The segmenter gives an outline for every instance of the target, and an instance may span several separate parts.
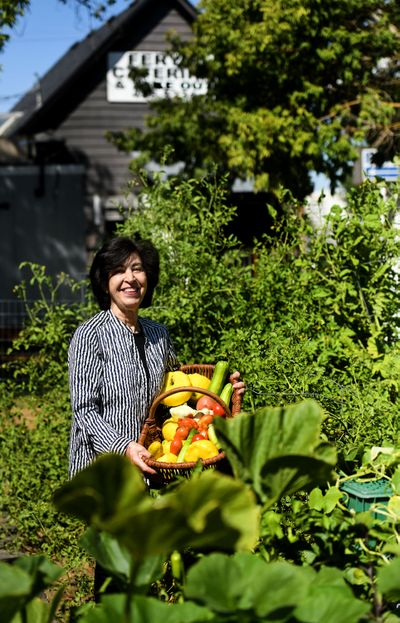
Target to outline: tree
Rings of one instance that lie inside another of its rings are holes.
[[[4,28],[12,28],[15,24],[19,16],[23,15],[26,9],[30,5],[30,0],[2,0],[0,8],[0,52],[9,38],[9,34],[4,33]]]
[[[195,75],[208,81],[208,93],[188,100],[173,98],[154,101],[144,130],[133,128],[124,133],[112,135],[112,140],[123,150],[141,151],[141,161],[159,157],[163,147],[168,143],[173,149],[169,159],[186,163],[184,173],[187,177],[202,174],[217,164],[222,172],[230,172],[232,178],[254,178],[256,189],[272,190],[283,184],[301,199],[311,190],[310,171],[327,174],[333,188],[348,176],[361,144],[378,147],[377,162],[391,158],[398,152],[400,144],[400,84],[399,63],[400,41],[400,8],[397,0],[237,0],[201,0],[199,17],[194,24],[193,39],[187,43],[171,38],[171,50],[180,55],[182,64]]]

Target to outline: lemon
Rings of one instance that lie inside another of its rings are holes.
[[[166,454],[170,452],[171,441],[163,440],[162,443],[162,450],[164,454]]]
[[[156,459],[162,455],[163,453],[163,447],[161,442],[159,441],[154,441],[149,445],[148,450],[154,459]]]
[[[192,373],[188,375],[190,379],[192,386],[204,389],[208,389],[210,383],[210,379],[204,375],[197,373]],[[200,399],[204,395],[199,392],[193,392],[192,397],[196,400]]]
[[[172,441],[174,438],[176,430],[178,427],[178,423],[174,421],[167,420],[163,425],[162,428],[162,434],[164,439],[168,441]]]
[[[174,454],[169,452],[163,455],[157,459],[158,462],[162,462],[173,463],[177,461],[177,456]]]
[[[184,459],[185,462],[194,462],[200,459],[208,459],[218,455],[219,452],[215,444],[208,440],[201,440],[191,443],[186,452]]]
[[[164,379],[164,383],[161,392],[163,393],[169,390],[181,387],[191,387],[191,382],[188,374],[181,371],[177,370],[175,371],[167,372]],[[188,391],[184,392],[176,392],[165,398],[160,402],[163,404],[170,407],[178,406],[183,404],[191,398],[192,392]]]

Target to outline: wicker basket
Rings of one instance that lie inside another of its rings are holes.
[[[210,397],[223,407],[225,414],[223,417],[232,417],[240,412],[242,403],[240,394],[235,390],[233,391],[230,409],[219,396],[205,389],[196,387],[180,387],[174,388],[162,393],[156,398],[151,407],[148,418],[146,420],[139,439],[139,443],[148,448],[153,441],[162,441],[162,435],[161,431],[163,422],[168,416],[167,408],[161,404],[164,399],[169,396],[184,391],[196,391]],[[181,476],[189,477],[197,463],[196,462],[174,463],[164,463],[148,457],[145,462],[157,472],[156,480],[163,483],[167,483],[172,481]],[[185,364],[179,369],[187,374],[199,373],[211,379],[214,368],[214,364]],[[209,459],[201,459],[204,469],[215,468],[219,462],[225,458],[224,452],[220,452],[219,454]]]

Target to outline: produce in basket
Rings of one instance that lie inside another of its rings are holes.
[[[174,439],[176,431],[180,424],[171,418],[166,420],[163,424],[162,428],[162,432],[163,440],[170,441]]]
[[[160,456],[162,457],[157,458],[157,461],[161,462],[172,463],[177,462],[177,457],[175,454],[171,453],[167,453],[167,454]]]
[[[140,443],[147,448],[156,450],[146,462],[153,467],[164,482],[169,482],[179,475],[189,476],[197,460],[202,460],[206,469],[212,467],[225,456],[216,435],[213,424],[214,418],[220,416],[229,418],[240,412],[241,406],[240,392],[236,391],[229,376],[228,362],[222,361],[215,364],[187,364],[182,366],[180,370],[188,376],[192,385],[176,385],[166,392],[161,392],[152,405],[147,419],[141,433]],[[190,392],[190,398],[182,402],[182,397],[166,410],[166,398]],[[154,445],[155,440],[161,444],[161,452],[158,444]],[[202,407],[199,401],[206,398]],[[199,376],[206,378],[200,381]]]
[[[227,406],[229,405],[233,390],[232,383],[226,382],[228,374],[228,361],[221,360],[216,363],[211,379],[200,373],[186,373],[181,370],[171,371],[167,372],[165,376],[161,394],[178,389],[182,386],[182,392],[174,392],[162,398],[161,404],[171,407],[178,407],[186,403],[191,400],[197,401],[196,407],[198,411],[206,405],[198,404],[198,401],[206,399],[201,390],[205,389],[213,393],[222,397]],[[190,392],[189,387],[196,388]],[[215,408],[218,412],[219,405]],[[224,413],[222,408],[220,415]],[[208,401],[212,400],[208,397]],[[206,407],[211,409],[213,407]],[[215,405],[219,404],[214,402]]]
[[[187,387],[192,385],[189,375],[179,370],[175,370],[166,373],[163,386],[161,391],[164,393],[177,387]],[[192,391],[182,391],[166,397],[162,400],[162,404],[169,406],[178,406],[188,401],[192,395]]]
[[[208,389],[211,381],[208,377],[202,374],[196,372],[194,373],[189,373],[188,375],[192,386],[197,388]],[[202,397],[203,394],[200,392],[193,392],[192,397],[195,401]]]
[[[164,454],[163,446],[161,442],[157,440],[156,440],[149,445],[148,450],[154,459],[158,459],[160,457]]]
[[[209,391],[219,395],[223,389],[228,374],[229,366],[227,361],[221,360],[216,363],[210,383],[208,389]]]
[[[209,440],[204,439],[202,440],[197,440],[192,442],[189,447],[185,455],[184,462],[191,462],[196,461],[199,459],[207,459],[212,458],[218,454],[219,452],[213,442]]]
[[[177,408],[172,407],[169,412],[175,412],[175,415],[164,421],[161,431],[162,437],[162,442],[153,442],[148,448],[155,460],[163,462],[168,462],[165,457],[173,454],[174,458],[171,462],[191,462],[200,459],[208,459],[218,455],[220,451],[217,437],[213,425],[213,421],[217,414],[210,413],[208,409],[201,411],[182,409],[179,411],[189,415],[181,416],[176,413]]]

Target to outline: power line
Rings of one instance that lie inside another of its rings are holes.
[[[18,39],[14,38],[12,41],[13,44],[17,43],[21,43],[23,44],[29,42],[29,43],[34,42],[39,42],[54,41],[52,40],[58,41],[62,40],[69,41],[73,41],[77,40],[77,38],[73,36],[65,37],[59,37],[56,35],[52,36],[36,38],[30,38]]]
[[[22,97],[23,94],[24,96],[24,93],[18,93],[18,94],[2,96],[0,96],[0,100],[5,101],[3,100],[8,100],[17,98]]]

